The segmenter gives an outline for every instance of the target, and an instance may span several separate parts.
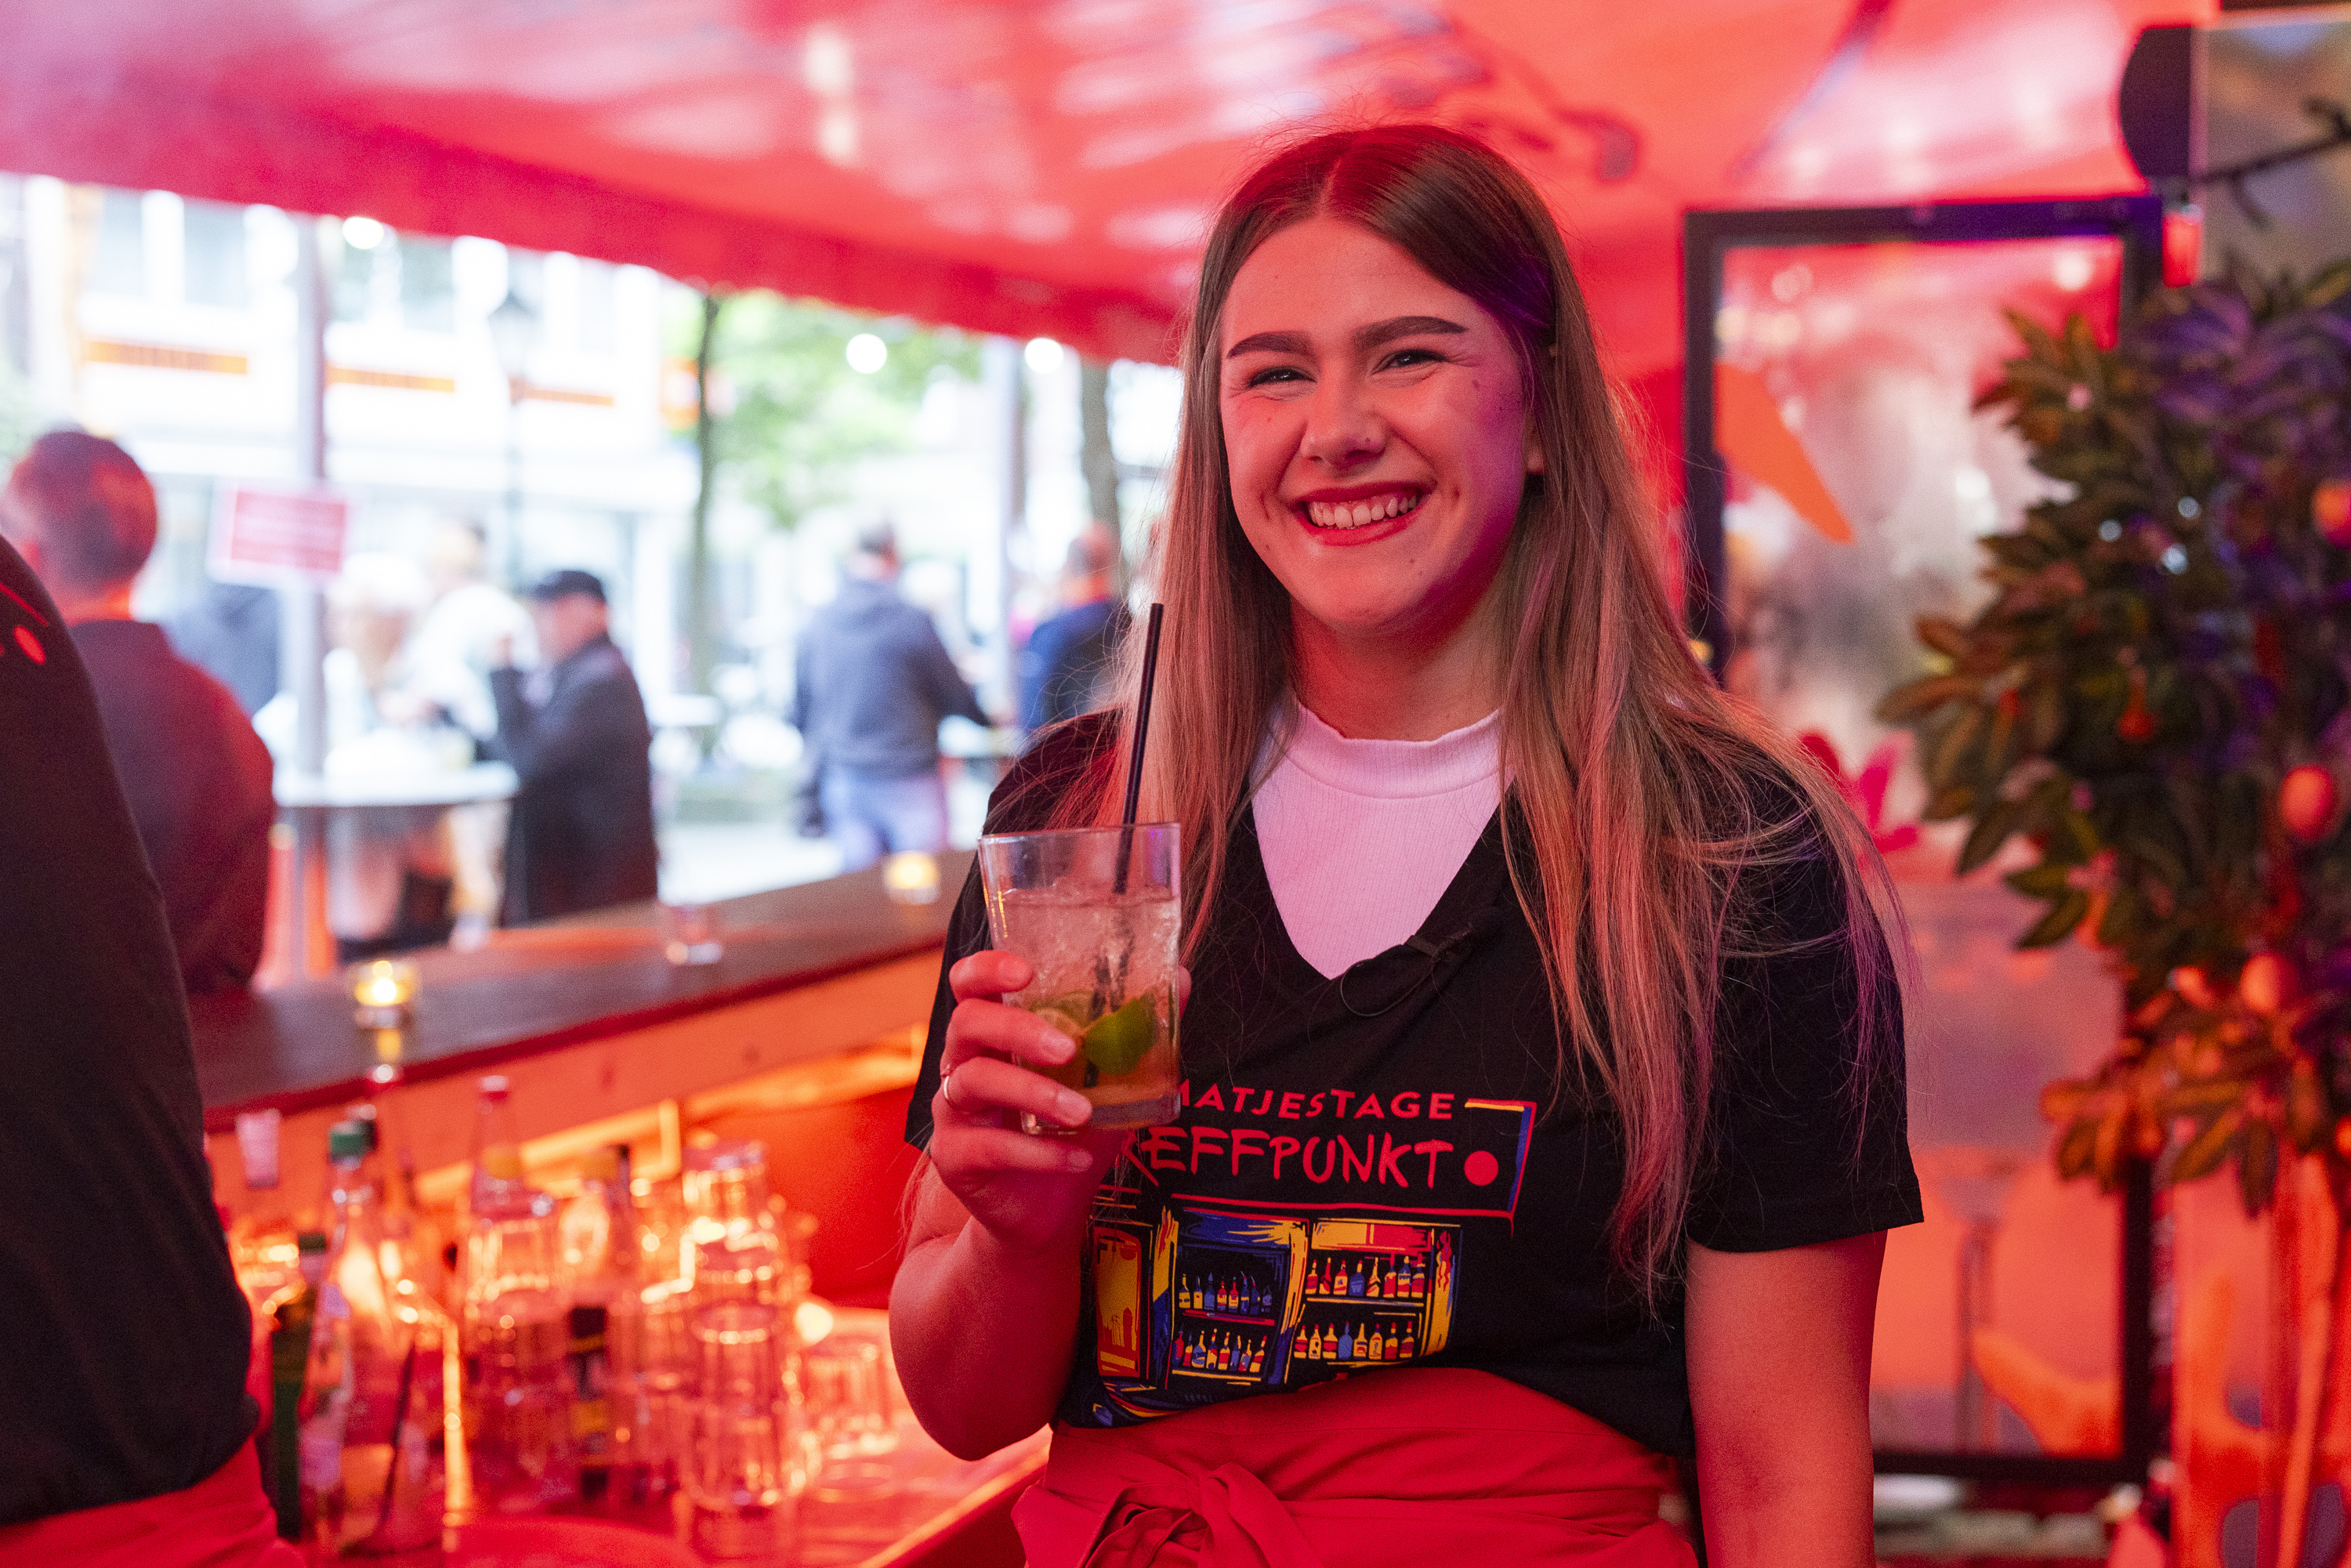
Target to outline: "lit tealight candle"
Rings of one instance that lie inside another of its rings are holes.
[[[351,972],[351,994],[356,1006],[356,1020],[361,1027],[378,1030],[395,1030],[405,1024],[417,990],[417,971],[413,963],[406,960],[381,959],[356,966]]]
[[[935,902],[939,894],[939,871],[935,857],[925,852],[908,851],[892,854],[883,863],[882,875],[885,892],[893,901],[911,904],[925,904]]]

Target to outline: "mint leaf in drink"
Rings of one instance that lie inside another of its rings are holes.
[[[1150,1047],[1154,1033],[1153,996],[1145,992],[1090,1025],[1081,1037],[1084,1058],[1107,1076],[1120,1076],[1135,1069]]]

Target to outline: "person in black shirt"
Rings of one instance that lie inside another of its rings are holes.
[[[1113,654],[1130,620],[1114,592],[1113,571],[1119,545],[1114,532],[1098,523],[1082,531],[1070,548],[1061,583],[1062,610],[1036,626],[1022,652],[1020,665],[1021,723],[1032,734],[1093,708],[1106,687]]]
[[[270,827],[275,816],[271,758],[237,700],[217,679],[174,653],[162,628],[131,619],[131,586],[154,547],[158,519],[152,486],[133,460],[113,443],[78,432],[54,432],[35,441],[0,493],[0,528],[56,596],[95,687],[110,749],[163,899],[181,971],[191,994],[244,986],[258,967],[265,939]]]
[[[187,1016],[163,904],[110,758],[92,685],[61,612],[18,555],[0,540],[0,856],[8,895],[0,901],[0,1563],[38,1564],[92,1561],[101,1545],[141,1565],[297,1562],[278,1542],[249,1442],[258,1414],[246,1390],[251,1324],[212,1197]]]
[[[1832,779],[1711,684],[1677,627],[1646,507],[1555,220],[1523,174],[1461,132],[1407,124],[1320,136],[1271,157],[1231,197],[1210,234],[1184,360],[1186,389],[1156,587],[1166,611],[1137,820],[1176,823],[1184,844],[1182,1085],[1170,1124],[1106,1132],[1082,1097],[1025,1065],[1068,1062],[1078,1042],[1017,1002],[1036,970],[989,943],[979,888],[958,906],[907,1135],[929,1156],[891,1308],[901,1378],[918,1417],[952,1450],[975,1455],[1056,1421],[1050,1469],[1015,1511],[1032,1568],[1083,1563],[1491,1561],[1663,1568],[1693,1561],[1655,1507],[1672,1458],[1693,1467],[1709,1545],[1740,1564],[1863,1568],[1872,1562],[1867,1375],[1884,1231],[1921,1218],[1905,1127],[1899,966],[1874,911],[1886,871]],[[1050,729],[996,793],[991,831],[1118,821],[1143,673],[1130,661],[1115,707]],[[1021,1134],[1015,1111],[1068,1134]]]
[[[642,696],[626,660],[609,637],[609,610],[602,582],[590,572],[566,569],[550,573],[528,591],[533,622],[546,667],[527,676],[511,666],[512,647],[503,647],[490,680],[498,725],[495,750],[514,767],[520,779],[507,835],[503,918],[511,925],[657,896],[658,856],[652,810],[649,727]]]

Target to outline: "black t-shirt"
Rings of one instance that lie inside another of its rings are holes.
[[[0,1525],[183,1490],[217,1471],[252,1432],[257,1412],[245,1391],[250,1322],[212,1200],[185,1006],[162,901],[110,759],[89,681],[62,620],[19,556],[0,541]]]
[[[1416,937],[1326,979],[1294,950],[1273,901],[1249,812],[1238,822],[1181,1029],[1186,1101],[1174,1124],[1138,1132],[1095,1200],[1079,1344],[1058,1414],[1073,1426],[1111,1427],[1406,1362],[1485,1370],[1552,1396],[1663,1453],[1695,1451],[1677,1293],[1649,1308],[1610,1260],[1607,1228],[1623,1181],[1618,1128],[1606,1104],[1557,1082],[1558,1044],[1537,942],[1510,883],[1499,812]],[[1757,1251],[1823,1242],[1918,1221],[1922,1211],[1907,1150],[1898,1014],[1891,990],[1876,999],[1891,1035],[1867,1074],[1854,1071],[1858,981],[1844,945],[1830,939],[1725,967],[1709,1136],[1684,1235],[1717,1250]],[[1775,947],[1838,931],[1844,905],[1837,869],[1823,859],[1754,878],[1758,934]],[[1034,830],[1096,740],[1099,726],[1057,731],[1007,781],[990,831]],[[922,1144],[950,1000],[943,980],[908,1135]],[[950,926],[948,962],[987,945],[975,873]]]
[[[247,985],[259,964],[265,942],[270,829],[275,816],[270,755],[233,694],[211,674],[174,653],[162,627],[127,620],[80,622],[72,632],[96,695],[109,749],[162,898],[183,977],[191,995]]]

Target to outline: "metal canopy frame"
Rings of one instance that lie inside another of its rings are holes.
[[[2163,204],[2154,193],[2085,199],[1938,203],[1905,206],[1696,210],[1685,213],[1683,225],[1685,546],[1686,624],[1719,675],[1731,650],[1728,620],[1724,521],[1727,468],[1715,445],[1716,324],[1728,253],[1741,248],[1903,244],[1948,244],[2105,236],[2121,242],[2119,319],[2159,283],[2162,276]],[[2157,1333],[2155,1246],[2158,1204],[2150,1167],[2138,1162],[2126,1172],[2122,1188],[2118,1343],[2121,1429],[2120,1451],[2110,1457],[1927,1450],[1879,1450],[1875,1458],[1880,1473],[1938,1474],[1980,1480],[2067,1485],[2141,1482],[2168,1438],[2170,1345]]]

